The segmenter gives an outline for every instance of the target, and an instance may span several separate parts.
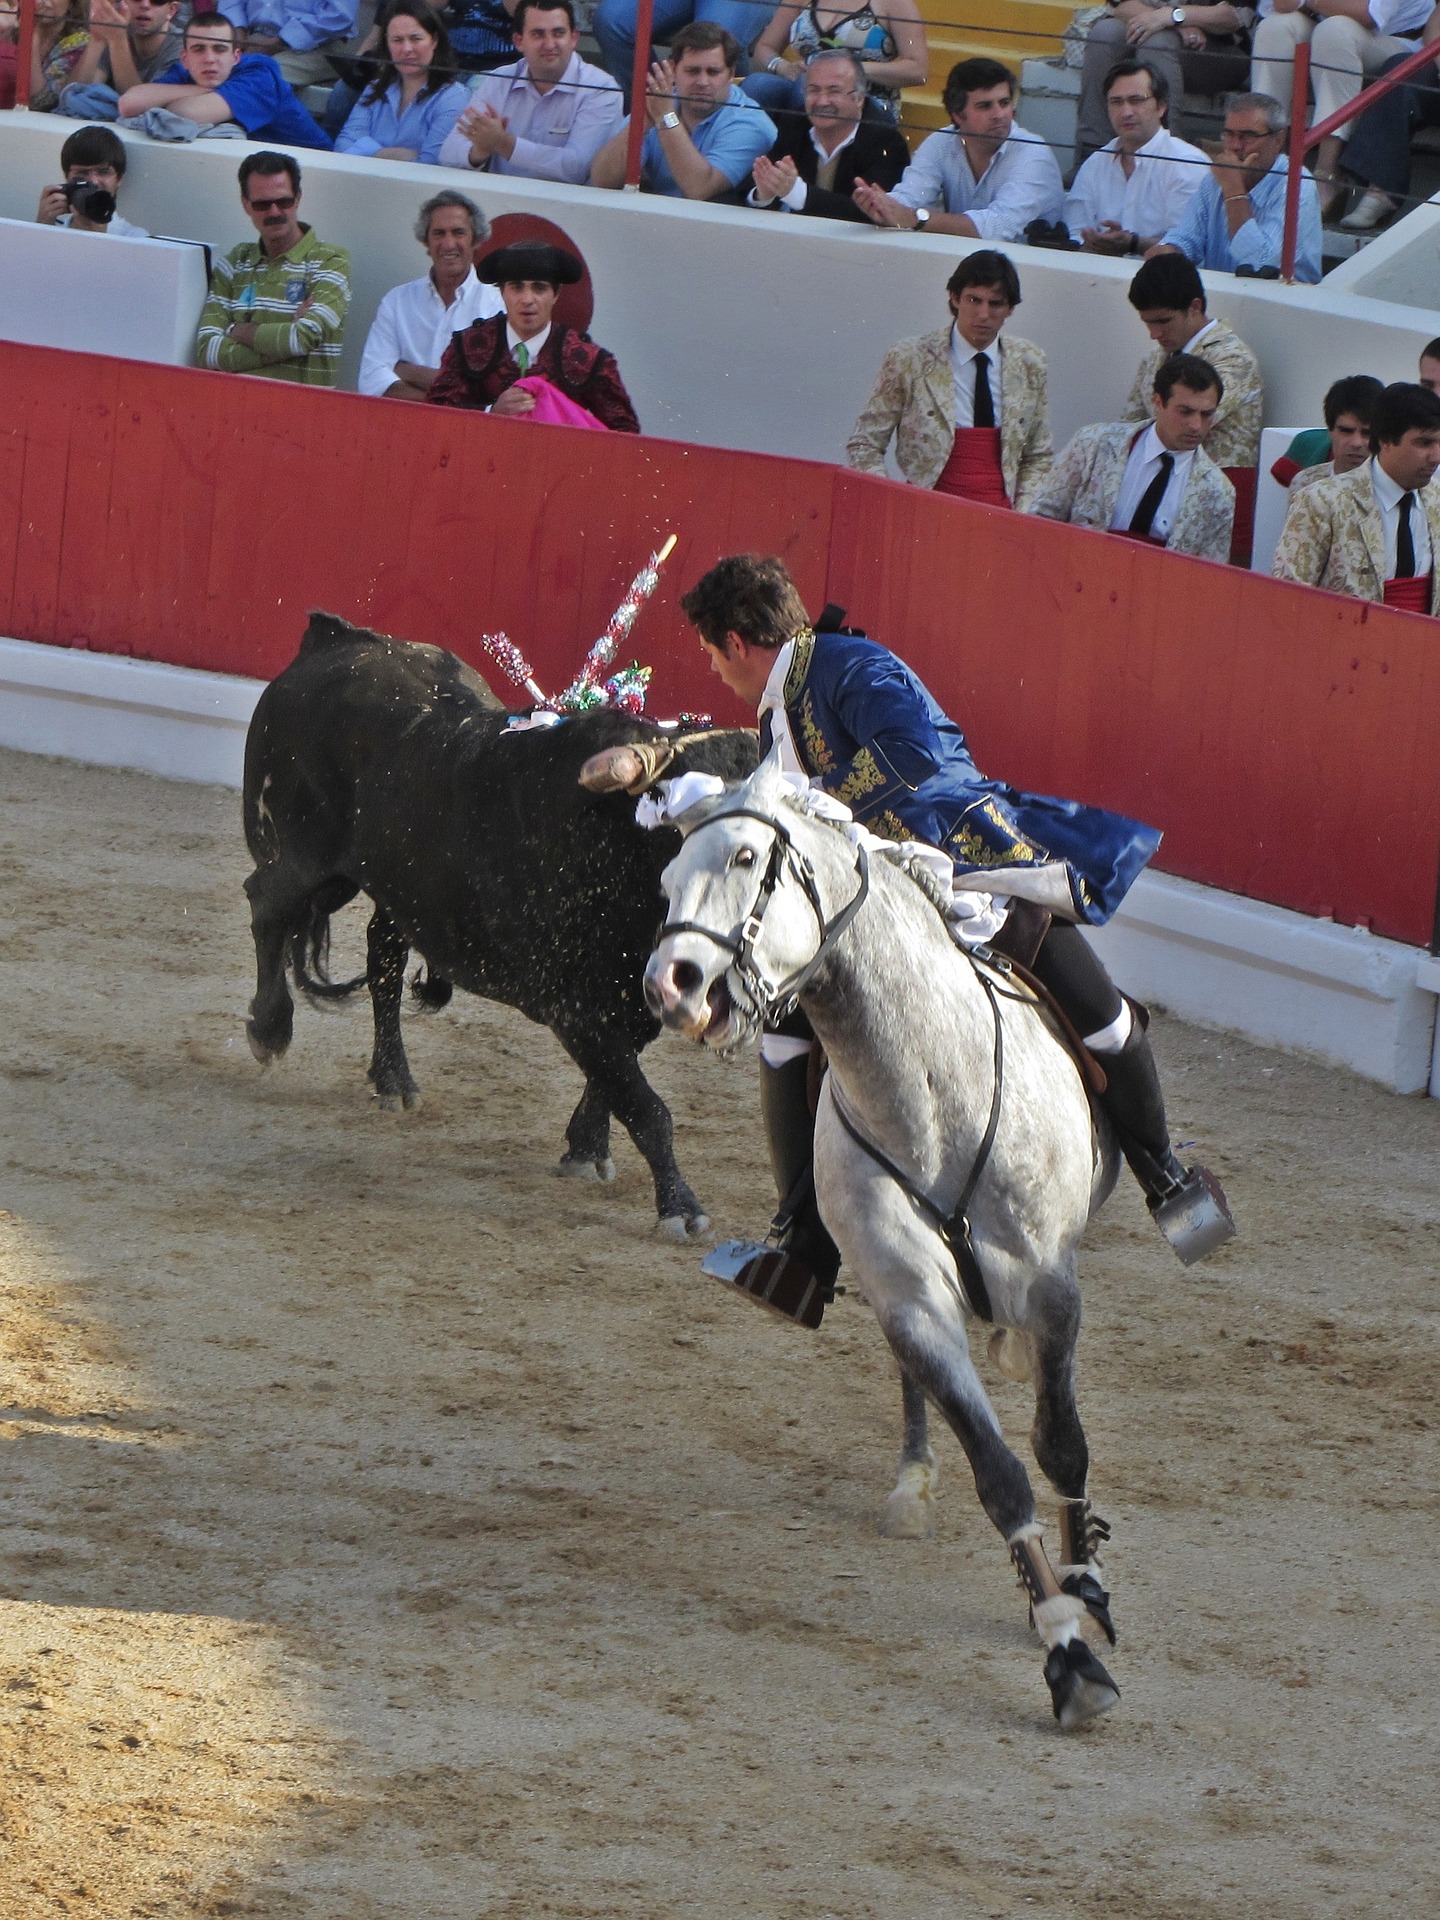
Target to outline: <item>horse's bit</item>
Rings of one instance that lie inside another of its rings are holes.
[[[718,822],[741,817],[753,819],[768,827],[774,835],[770,856],[753,905],[736,935],[727,935],[697,922],[665,922],[660,937],[678,933],[699,934],[733,956],[731,967],[757,1018],[769,1025],[794,1011],[800,996],[865,901],[870,886],[868,854],[862,844],[856,846],[857,893],[827,922],[810,862],[796,848],[783,822],[755,809],[736,807],[719,811],[690,831],[697,833]],[[766,982],[753,958],[765,915],[777,889],[787,861],[807,898],[822,936],[813,958],[772,989]]]

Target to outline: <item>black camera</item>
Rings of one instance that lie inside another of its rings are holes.
[[[96,224],[106,224],[113,218],[117,205],[115,196],[107,190],[86,179],[73,179],[63,183],[63,191],[72,212]]]

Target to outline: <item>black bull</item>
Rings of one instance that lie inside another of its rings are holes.
[[[545,730],[506,731],[506,713],[479,676],[445,650],[399,642],[316,613],[294,661],[261,694],[246,740],[243,827],[256,870],[247,878],[257,962],[257,988],[246,1033],[262,1062],[286,1051],[294,1020],[286,968],[304,985],[325,947],[329,915],[362,892],[372,900],[366,976],[376,1020],[371,1078],[384,1105],[414,1104],[417,1093],[399,1032],[404,970],[410,948],[423,955],[442,1002],[449,983],[516,1008],[552,1031],[585,1076],[585,1089],[568,1126],[564,1170],[614,1177],[609,1155],[610,1116],[618,1117],[653,1171],[659,1217],[671,1231],[700,1231],[705,1215],[675,1163],[671,1116],[642,1073],[637,1055],[661,1030],[644,1001],[641,976],[665,908],[658,876],[679,845],[678,833],[638,829],[630,796],[591,794],[578,783],[581,765],[602,748],[663,737],[646,722],[602,710]],[[670,768],[742,776],[756,763],[753,734],[716,732],[690,741]]]

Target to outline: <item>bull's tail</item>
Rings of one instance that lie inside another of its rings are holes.
[[[410,988],[413,998],[424,1008],[431,1011],[437,1011],[448,1005],[453,993],[452,983],[437,973],[427,963],[424,970],[417,969],[410,979]]]
[[[312,903],[305,924],[292,935],[290,947],[290,967],[297,988],[309,998],[317,1000],[336,1000],[348,998],[368,983],[365,972],[345,982],[332,981],[329,971],[330,936],[330,913],[319,905]]]

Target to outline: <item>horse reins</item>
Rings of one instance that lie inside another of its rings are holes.
[[[691,830],[692,835],[720,822],[737,818],[754,819],[769,828],[774,836],[770,856],[752,907],[736,935],[727,935],[695,921],[664,922],[661,937],[690,932],[706,938],[733,956],[732,967],[757,1017],[766,1021],[783,1018],[794,1010],[800,996],[865,901],[870,885],[868,856],[863,846],[856,846],[857,893],[828,921],[810,863],[798,850],[783,823],[755,809],[739,807],[721,810]],[[755,964],[754,953],[765,918],[788,860],[814,913],[821,937],[819,946],[809,961],[771,989]]]

